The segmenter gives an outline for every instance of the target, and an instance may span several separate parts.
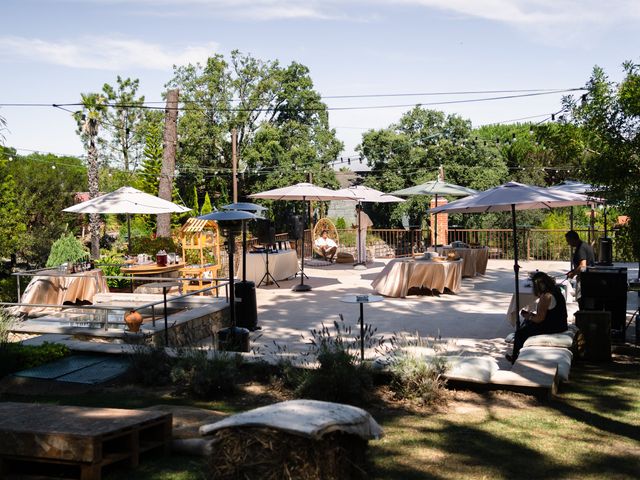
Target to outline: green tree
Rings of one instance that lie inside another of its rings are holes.
[[[198,64],[177,67],[168,88],[179,88],[185,108],[179,119],[180,148],[178,156],[179,182],[182,192],[196,183],[199,192],[208,191],[217,207],[228,202],[231,179],[231,129],[235,128],[238,133],[239,169],[239,196],[293,181],[304,181],[310,172],[317,184],[335,184],[335,179],[328,165],[343,148],[328,125],[328,114],[319,94],[315,90],[307,68],[295,62],[282,68],[277,61],[264,61],[233,51],[228,63],[221,54],[213,56],[203,65]]]
[[[20,207],[17,186],[15,181],[7,166],[9,162],[4,153],[4,148],[0,147],[0,258],[10,258],[14,261],[17,253],[24,241],[24,235],[26,231],[26,214]]]
[[[127,171],[136,169],[145,140],[147,132],[142,128],[143,124],[144,112],[142,108],[145,100],[144,96],[136,97],[139,86],[139,80],[130,78],[122,79],[118,74],[115,87],[105,83],[102,88],[103,95],[111,108],[103,110],[103,134],[108,133],[108,138],[103,140],[108,146],[105,152],[115,152],[108,157],[117,161]]]
[[[78,133],[84,144],[87,151],[88,161],[88,167],[87,171],[89,192],[90,199],[96,198],[99,194],[99,162],[97,144],[97,140],[101,118],[106,109],[106,98],[100,94],[94,93],[90,93],[81,95],[82,110],[75,112],[74,117],[78,125]],[[99,214],[90,214],[91,250],[91,256],[95,259],[99,258],[100,224],[100,219]]]
[[[207,193],[206,191],[204,200],[200,213],[200,215],[205,215],[212,212],[213,210],[212,206],[208,192]]]
[[[366,131],[358,149],[366,158],[372,174],[364,181],[367,185],[387,192],[408,187],[437,179],[439,166],[444,167],[445,181],[481,190],[497,185],[508,177],[508,169],[493,145],[475,140],[470,122],[456,115],[449,115],[417,106],[402,116],[398,122],[384,129]],[[389,204],[376,207],[382,212],[381,218],[389,218],[392,226],[400,225],[403,215],[409,215],[414,223],[425,214],[430,198],[420,196],[411,198],[403,204]]]
[[[573,123],[581,127],[586,147],[584,179],[602,187],[606,199],[611,203],[618,204],[631,217],[630,226],[630,235],[636,259],[640,257],[640,64],[629,61],[623,64],[624,78],[621,82],[617,83],[610,80],[603,69],[597,66],[593,70],[592,75],[586,85],[587,92],[578,99],[572,96],[565,98],[564,105],[571,113]]]
[[[87,191],[87,171],[81,159],[73,157],[59,157],[49,154],[33,154],[26,156],[17,155],[11,148],[4,151],[14,159],[6,164],[7,174],[12,176],[16,184],[20,186],[15,192],[16,202],[24,216],[27,231],[18,238],[17,251],[19,257],[33,266],[43,266],[48,256],[52,243],[64,232],[77,226],[78,233],[84,216],[70,213],[62,213],[63,209],[73,205],[75,193]]]

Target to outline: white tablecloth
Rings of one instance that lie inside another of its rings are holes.
[[[487,247],[479,248],[465,248],[441,247],[437,251],[445,257],[449,251],[455,251],[464,261],[462,277],[473,277],[477,274],[484,275],[486,271],[489,255],[489,250]]]
[[[286,279],[294,275],[298,272],[298,262],[296,250],[286,250],[275,253],[270,253],[268,257],[269,263],[269,272],[276,281]],[[256,287],[266,273],[266,261],[267,255],[264,253],[247,253],[246,257],[247,259],[246,280],[255,282]],[[241,255],[240,257],[238,269],[236,273],[236,277],[242,279],[243,261]]]
[[[405,297],[412,287],[432,289],[444,294],[445,290],[456,293],[460,290],[463,260],[439,262],[424,260],[402,259],[394,259],[389,262],[372,283],[373,290],[382,295],[392,297]]]
[[[21,303],[62,305],[66,302],[88,301],[93,303],[93,298],[96,293],[104,293],[109,291],[102,270],[96,269],[79,273],[68,276],[60,276],[56,270],[45,271],[48,275],[34,276],[24,291],[21,297]],[[57,310],[45,307],[33,307],[23,306],[18,308],[18,312],[30,314],[42,314]]]

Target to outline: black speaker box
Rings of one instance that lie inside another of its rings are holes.
[[[236,326],[252,331],[256,330],[258,321],[257,316],[256,286],[254,282],[248,281],[235,283],[235,297],[238,302],[236,306]]]
[[[627,269],[615,267],[590,267],[580,274],[581,302],[583,309],[590,311],[606,311],[611,312],[611,324],[612,336],[623,337],[626,324],[627,302]]]
[[[264,244],[276,244],[275,233],[275,229],[269,220],[259,220],[257,223],[257,231],[256,233],[259,243]]]

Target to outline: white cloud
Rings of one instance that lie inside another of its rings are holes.
[[[175,8],[174,14],[183,14],[197,11],[199,15],[207,13],[229,17],[261,20],[294,19],[328,19],[359,20],[380,14],[386,8],[397,6],[435,8],[447,12],[520,26],[538,25],[539,27],[612,24],[631,21],[640,18],[640,7],[637,0],[90,0],[96,3],[144,7],[149,7],[156,13],[166,13],[166,9]],[[76,0],[84,2],[89,0]]]
[[[0,37],[0,58],[14,58],[24,61],[35,61],[75,68],[84,68],[116,71],[132,68],[140,68],[156,70],[168,70],[175,64],[179,65],[204,61],[216,51],[218,45],[212,42],[196,46],[188,45],[178,48],[170,48],[157,44],[130,38],[98,36],[85,36],[71,40],[49,41],[41,39],[12,36]]]

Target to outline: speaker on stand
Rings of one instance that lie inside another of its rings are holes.
[[[265,273],[258,284],[258,288],[264,282],[266,286],[273,282],[279,289],[280,286],[269,270],[269,252],[272,246],[276,244],[275,233],[275,227],[272,226],[271,221],[268,220],[258,221],[258,241],[266,247],[265,250],[266,257],[265,264]]]
[[[312,290],[310,286],[304,284],[304,278],[309,278],[304,272],[304,220],[302,216],[298,215],[294,215],[290,217],[289,230],[289,236],[295,240],[296,244],[296,250],[297,252],[298,241],[302,241],[301,255],[302,257],[300,270],[296,274],[297,277],[298,273],[301,275],[301,280],[300,284],[296,285],[291,289],[294,291],[307,291]]]

